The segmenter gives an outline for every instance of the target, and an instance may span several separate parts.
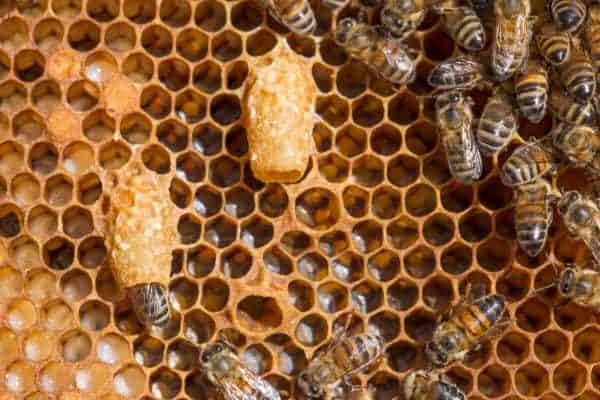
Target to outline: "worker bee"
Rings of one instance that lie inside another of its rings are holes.
[[[590,199],[585,197],[577,191],[568,191],[562,196],[557,205],[559,211],[568,230],[574,237],[582,239],[588,247],[596,261],[600,263],[600,210],[598,204]]]
[[[585,19],[586,15],[586,5],[580,0],[549,0],[547,4],[550,12],[558,29],[567,32],[573,32],[579,29],[579,28]]]
[[[536,40],[539,52],[544,59],[549,63],[555,66],[561,65],[569,59],[571,50],[570,45],[571,40],[569,34],[565,32],[558,31],[553,23],[543,24],[536,34]]]
[[[345,18],[338,23],[335,32],[335,41],[341,46],[353,57],[362,61],[391,82],[399,84],[407,84],[413,82],[416,76],[416,62],[409,56],[407,48],[403,47],[399,40],[388,38],[380,27],[374,27],[367,24],[358,22],[351,18]]]
[[[417,370],[409,373],[404,380],[404,400],[467,400],[466,396],[456,385],[451,382],[443,375],[433,371]]]
[[[573,52],[573,53],[568,61],[561,65],[559,68],[560,79],[569,95],[576,101],[582,103],[590,102],[594,97],[596,89],[596,81],[594,68],[588,56],[583,51]]]
[[[596,125],[597,117],[596,105],[591,102],[585,103],[579,103],[572,100],[563,94],[562,91],[556,90],[552,90],[550,98],[550,104],[553,109],[555,116],[560,120],[572,125]]]
[[[341,10],[343,8],[348,4],[349,4],[350,0],[323,0],[323,4],[327,7],[333,11]]]
[[[508,321],[501,321],[505,311],[505,297],[499,294],[486,294],[483,286],[477,286],[472,289],[468,287],[465,299],[451,309],[449,316],[440,323],[434,331],[432,340],[427,345],[425,351],[430,361],[437,367],[443,367],[455,361],[462,361],[469,352],[478,348],[483,341],[498,334],[508,325]]]
[[[545,66],[537,60],[530,60],[524,71],[516,76],[515,81],[515,91],[517,104],[522,115],[528,120],[533,123],[539,123],[545,116],[547,109],[549,87],[548,80],[548,75]]]
[[[441,94],[437,99],[435,104],[437,121],[441,134],[441,138],[447,157],[449,168],[453,176],[459,181],[467,183],[471,182],[479,178],[482,173],[482,159],[471,129],[472,120],[471,99],[458,91],[452,91]]]
[[[497,91],[490,99],[487,103],[479,120],[478,127],[476,131],[476,135],[480,150],[483,154],[490,155],[497,153],[505,147],[516,132],[518,123],[516,116],[513,112],[513,108],[509,97],[501,91]]]
[[[528,256],[535,257],[544,249],[548,236],[548,232],[553,220],[552,202],[554,198],[551,186],[544,178],[538,178],[531,183],[518,186],[515,190],[515,227],[518,243]]]
[[[583,167],[591,163],[600,149],[600,138],[597,134],[594,128],[584,125],[571,125],[561,121],[551,132],[554,146],[573,164],[579,167]]]
[[[600,4],[595,4],[590,6],[589,11],[589,15],[587,24],[586,35],[590,52],[590,56],[596,70],[600,69]]]
[[[302,35],[311,35],[315,31],[317,24],[314,13],[308,0],[285,0],[281,1],[269,0],[262,0],[263,4],[269,11],[272,17],[293,32]]]
[[[134,311],[139,321],[145,325],[164,326],[170,321],[170,314],[167,289],[158,283],[151,283],[149,284],[140,284],[127,288],[127,293],[132,305]]]
[[[213,384],[226,400],[279,400],[280,396],[277,390],[265,380],[255,374],[244,366],[232,346],[222,340],[218,340],[206,346],[203,350],[200,357],[200,363],[204,370],[209,381]]]
[[[445,29],[458,45],[469,51],[479,51],[483,49],[486,43],[486,36],[483,24],[478,15],[469,7],[463,6],[461,7],[442,8],[440,11],[443,13],[443,18]]]
[[[518,147],[506,161],[502,167],[500,175],[501,181],[507,186],[514,187],[532,182],[545,174],[556,172],[556,163],[554,155],[539,143],[533,142]]]
[[[530,22],[529,18],[530,12],[530,4],[529,0],[496,0],[494,6],[496,18],[496,23],[494,41],[492,46],[491,63],[494,74],[498,80],[506,80],[525,67],[528,56],[529,43],[531,36]]]
[[[579,305],[592,308],[600,312],[600,272],[596,270],[585,269],[579,270],[572,268],[565,268],[561,273],[556,284],[559,293],[567,299],[572,301]]]
[[[329,398],[343,395],[344,391],[360,389],[351,385],[349,378],[365,370],[379,360],[384,351],[384,340],[376,333],[365,333],[347,337],[347,329],[339,334],[334,335],[335,339],[329,344],[327,348],[310,361],[309,365],[299,374],[297,384],[302,393],[307,397],[312,399],[323,398]]]
[[[466,56],[460,56],[448,59],[435,66],[430,72],[428,78],[428,84],[434,88],[443,89],[466,89],[473,88],[484,79],[484,68],[482,64]]]
[[[408,13],[408,14],[396,6],[398,2],[394,0],[388,0],[382,9],[380,15],[382,25],[389,31],[392,36],[401,40],[405,40],[416,31],[418,27],[422,22],[426,14],[426,10],[422,10]]]

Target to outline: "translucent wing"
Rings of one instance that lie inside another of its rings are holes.
[[[217,382],[219,388],[226,400],[281,400],[280,396],[277,390],[265,380],[243,366],[239,365],[234,379],[224,379]]]
[[[439,73],[445,75],[461,75],[468,74],[481,71],[482,67],[480,63],[468,57],[464,56],[461,56],[449,59],[439,64],[434,68],[438,69]]]

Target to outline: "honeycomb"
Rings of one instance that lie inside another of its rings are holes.
[[[384,362],[357,378],[379,400],[400,395],[402,377],[411,369],[425,366],[424,343],[431,337],[439,311],[460,297],[467,284],[479,283],[508,297],[512,328],[446,373],[473,399],[561,398],[600,399],[600,331],[595,314],[572,303],[557,308],[553,289],[530,297],[530,291],[553,282],[555,262],[582,262],[590,257],[584,245],[569,237],[560,218],[556,218],[546,254],[531,259],[516,246],[511,191],[500,183],[498,168],[519,143],[548,133],[553,123],[550,115],[536,126],[521,119],[519,135],[499,157],[485,159],[484,179],[473,185],[461,185],[451,178],[435,127],[433,103],[425,77],[432,66],[458,52],[435,14],[428,15],[410,45],[420,51],[417,82],[398,90],[369,72],[365,66],[349,59],[328,34],[336,16],[319,4],[314,4],[319,28],[313,39],[291,34],[251,0],[21,0],[11,9],[2,1],[0,29],[0,399],[213,399],[216,392],[198,368],[199,346],[223,334],[237,347],[244,364],[273,384],[287,398],[298,398],[293,379],[351,311],[362,329],[377,329],[387,342]],[[109,271],[99,217],[107,202],[106,173],[127,169],[133,161],[169,179],[170,200],[177,208],[178,245],[173,250],[170,296],[174,316],[168,327],[143,329]],[[304,178],[297,185],[263,184],[251,174],[245,130],[240,121],[242,91],[251,59],[271,52],[280,40],[308,60],[319,91],[313,135],[317,151]],[[576,187],[583,171],[567,170],[554,180],[564,190]],[[349,6],[341,15],[358,15],[360,7],[369,7],[370,20],[377,21],[377,8],[370,2]],[[477,116],[490,92],[474,90]]]

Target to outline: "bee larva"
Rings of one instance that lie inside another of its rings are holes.
[[[424,10],[413,12],[408,14],[395,7],[396,1],[392,0],[387,2],[381,11],[380,17],[382,25],[395,37],[401,40],[405,40],[416,31],[418,27],[422,22],[425,16],[426,11]]]
[[[142,323],[159,326],[165,325],[169,320],[169,309],[167,294],[171,265],[171,253],[177,243],[176,218],[174,207],[169,199],[169,179],[165,176],[161,176],[145,171],[144,167],[136,164],[117,176],[118,183],[111,192],[111,206],[107,219],[106,233],[110,251],[110,263],[118,283],[126,289],[136,315]]]
[[[299,374],[297,384],[302,393],[310,399],[330,398],[341,395],[344,391],[353,390],[348,380],[352,376],[361,372],[379,360],[384,351],[384,341],[379,335],[372,333],[362,333],[348,338],[343,334],[334,335],[333,341],[326,350],[310,361],[306,369]]]
[[[342,47],[354,58],[359,59],[390,82],[402,85],[412,83],[416,77],[416,64],[409,54],[408,49],[403,46],[400,40],[387,38],[381,28],[358,22],[351,18],[345,18],[338,23],[335,32],[335,41]]]
[[[261,0],[264,7],[268,9],[271,16],[293,32],[302,35],[311,35],[315,31],[317,24],[313,10],[308,0]]]
[[[584,103],[579,103],[574,101],[566,96],[559,90],[552,90],[550,98],[550,104],[554,111],[554,115],[560,120],[572,125],[595,125],[597,120],[597,114],[596,107],[592,102]]]
[[[484,69],[483,65],[476,61],[466,56],[459,56],[457,57],[448,59],[435,66],[430,72],[428,76],[428,84],[435,88],[447,90],[448,89],[469,89],[474,87],[484,79],[483,73]]]
[[[580,0],[549,0],[547,4],[555,23],[560,31],[573,32],[579,29],[579,28],[585,19],[586,15],[586,5]]]
[[[313,111],[316,94],[316,88],[308,64],[284,45],[280,49],[257,61],[251,67],[244,94],[244,119],[249,144],[251,168],[257,178],[266,182],[295,182],[301,178],[308,164],[313,147],[312,137],[313,123]]]
[[[443,18],[445,29],[458,45],[469,51],[479,51],[483,49],[486,43],[486,34],[482,22],[476,13],[469,7],[463,6],[444,9],[442,7]]]
[[[468,288],[465,299],[453,307],[449,317],[436,327],[432,339],[427,345],[425,351],[430,361],[437,367],[443,367],[453,362],[462,361],[469,352],[477,348],[483,341],[500,333],[506,326],[507,322],[501,322],[505,309],[505,297],[498,294],[486,295],[483,287],[476,286],[477,294]]]
[[[555,66],[560,65],[568,60],[570,56],[571,39],[568,33],[558,31],[553,23],[545,23],[539,30],[536,35],[537,45],[540,53],[547,62]]]
[[[552,204],[553,195],[551,186],[545,179],[539,178],[531,183],[518,186],[515,190],[515,228],[519,245],[523,251],[531,257],[535,257],[544,249],[548,236],[548,232],[553,219]]]
[[[594,68],[590,60],[584,52],[581,51],[573,53],[569,60],[559,67],[560,79],[568,93],[576,102],[585,103],[590,102],[594,96],[596,91],[596,78]]]
[[[600,69],[600,4],[595,4],[590,6],[589,11],[589,15],[587,23],[586,36],[588,44],[590,51],[590,57],[597,71]]]
[[[437,99],[435,104],[436,116],[441,138],[446,154],[450,171],[456,180],[461,182],[468,183],[472,182],[480,178],[482,173],[482,161],[481,156],[471,129],[472,122],[471,99],[464,96],[460,91],[452,91],[441,94]]]
[[[561,122],[553,128],[551,134],[554,146],[575,166],[584,167],[592,162],[600,149],[600,137],[593,127],[582,125],[571,125],[564,122]]]
[[[518,122],[513,110],[510,98],[504,93],[498,90],[488,101],[479,120],[476,136],[481,152],[486,155],[492,155],[502,150],[508,143],[517,131]]]
[[[433,371],[417,370],[409,373],[404,380],[404,400],[466,400],[465,394],[454,384],[448,380],[445,376]]]
[[[520,185],[529,183],[548,173],[552,173],[557,169],[552,155],[535,142],[532,142],[518,147],[506,161],[502,167],[500,175],[501,180],[507,187],[515,187]]]
[[[538,123],[544,118],[547,109],[549,85],[548,80],[548,75],[544,65],[536,60],[531,60],[527,65],[524,71],[516,76],[515,81],[515,86],[516,100],[519,110],[524,117],[533,123]]]
[[[558,210],[562,217],[568,231],[576,238],[582,239],[589,249],[597,263],[600,262],[600,210],[598,204],[590,199],[585,197],[580,193],[576,191],[567,191],[558,202]]]
[[[511,77],[517,72],[523,69],[528,56],[529,46],[529,42],[531,37],[530,20],[530,5],[529,0],[496,0],[494,6],[496,18],[496,24],[494,40],[492,47],[491,63],[494,74],[498,80],[505,80]]]
[[[596,270],[592,270],[588,269],[578,270],[574,268],[565,268],[561,273],[556,284],[559,293],[567,299],[585,307],[589,307],[600,312],[600,272]]]

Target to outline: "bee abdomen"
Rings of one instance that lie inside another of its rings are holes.
[[[505,307],[505,301],[503,295],[489,295],[476,300],[473,304],[466,308],[463,315],[459,316],[463,325],[472,335],[477,337],[482,335],[488,330],[501,318],[504,313]]]
[[[497,104],[490,104],[485,108],[477,129],[477,138],[481,151],[485,154],[493,154],[499,151],[506,145],[513,135],[516,130],[516,121],[509,108],[501,106]]]
[[[335,11],[344,8],[349,2],[349,0],[323,0],[323,4],[329,8]]]
[[[379,47],[370,58],[367,63],[385,78],[394,83],[403,85],[413,82],[416,77],[416,64],[412,58],[407,54],[405,50],[395,44],[389,42],[383,47]],[[397,59],[395,63],[389,61],[390,58]]]
[[[379,335],[372,333],[366,333],[355,336],[351,339],[358,355],[358,356],[355,360],[354,368],[367,365],[375,361],[383,354],[384,344],[382,339]]]
[[[554,65],[559,65],[568,60],[570,53],[570,40],[567,34],[558,32],[556,34],[543,36],[539,39],[539,48],[541,53],[546,60],[548,62]]]
[[[465,394],[455,385],[447,382],[441,381],[436,381],[433,386],[428,398],[432,400],[466,400]]]
[[[555,0],[551,2],[550,9],[555,22],[558,28],[563,31],[570,32],[576,31],[580,27],[584,20],[586,15],[586,5],[579,0]]]
[[[565,68],[563,74],[561,74],[566,88],[569,94],[577,101],[583,103],[588,103],[595,94],[596,84],[595,74],[592,64],[585,61],[580,61],[572,63]]]
[[[279,5],[275,11],[285,25],[287,25],[289,29],[296,33],[304,35],[310,35],[316,30],[316,19],[310,4],[305,0],[287,0],[287,3],[283,2]]]
[[[486,42],[485,30],[481,21],[474,11],[467,7],[460,8],[461,14],[459,19],[454,21],[450,20],[446,22],[447,28],[455,41],[461,46],[470,51],[477,51],[482,50]]]
[[[529,255],[533,257],[537,256],[544,248],[548,236],[549,222],[549,210],[544,203],[537,203],[518,207],[515,209],[515,227],[517,235],[517,239],[522,249]]]
[[[540,122],[546,114],[548,95],[548,83],[546,78],[543,74],[535,75],[524,74],[518,78],[515,86],[516,98],[517,103],[522,114],[529,120],[534,123]]]
[[[558,111],[556,115],[558,119],[573,125],[592,125],[596,123],[595,107],[590,103],[580,104],[582,103],[571,102],[563,105]]]
[[[158,283],[152,283],[148,284],[141,284],[128,288],[128,295],[132,304],[135,314],[142,323],[157,326],[165,326],[169,321],[170,315],[167,292],[165,288]]]
[[[502,167],[500,177],[502,181],[506,186],[513,187],[530,182],[542,175],[548,172],[552,169],[552,163],[548,156],[542,149],[535,145],[526,145],[517,149],[507,160]]]
[[[597,27],[590,30],[590,37],[589,41],[590,51],[590,55],[593,63],[596,70],[600,69],[600,27]]]
[[[477,148],[474,145],[472,149],[463,148],[467,144],[462,143],[455,145],[451,143],[452,139],[447,137],[444,142],[449,169],[456,180],[465,183],[473,182],[481,177],[483,166],[481,155]],[[475,141],[473,137],[473,142]]]

